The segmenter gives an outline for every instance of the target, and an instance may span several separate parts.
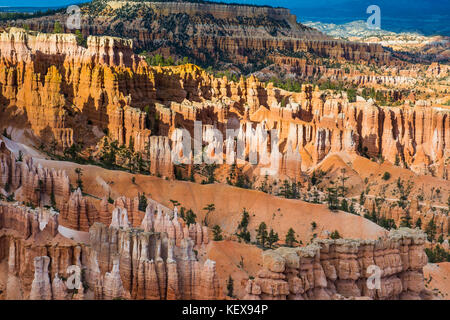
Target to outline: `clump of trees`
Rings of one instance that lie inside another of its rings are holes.
[[[300,199],[300,195],[301,183],[294,180],[291,184],[288,180],[284,180],[283,184],[280,187],[280,189],[278,195],[287,199]]]
[[[259,226],[256,230],[257,233],[256,238],[257,244],[263,246],[261,247],[266,248],[266,245],[268,245],[268,248],[272,248],[273,244],[277,242],[279,239],[278,233],[277,233],[271,228],[269,233],[267,230],[267,226],[265,222],[261,222]]]
[[[425,251],[428,257],[428,261],[431,263],[450,262],[450,253],[443,248],[439,245],[436,245],[435,247],[431,249],[429,248],[425,248]]]

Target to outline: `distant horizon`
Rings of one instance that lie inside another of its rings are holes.
[[[450,26],[447,21],[450,21],[450,1],[447,3],[438,2],[431,0],[398,0],[395,2],[388,0],[315,0],[314,2],[303,0],[292,1],[290,0],[280,0],[275,3],[271,0],[210,0],[210,1],[250,5],[265,5],[288,8],[297,18],[298,22],[314,21],[312,22],[331,23],[340,25],[359,20],[365,20],[370,16],[366,12],[367,7],[372,4],[378,5],[381,9],[381,29],[396,32],[415,32],[427,35],[441,35],[450,36]],[[39,2],[27,0],[21,1],[20,6],[10,0],[0,0],[0,8],[34,8],[42,10],[48,8],[59,8],[74,4],[90,2],[90,0],[51,0]]]

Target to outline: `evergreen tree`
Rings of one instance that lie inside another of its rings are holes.
[[[55,21],[54,26],[54,27],[53,33],[62,33],[63,31],[63,29],[61,23],[59,21]]]
[[[267,227],[265,223],[266,222],[261,222],[259,226],[256,230],[257,234],[256,237],[257,243],[261,245],[263,247],[265,247],[266,241],[268,240],[268,236]]]
[[[401,219],[400,227],[404,227],[411,228],[412,226],[413,225],[411,223],[412,219],[408,211],[406,213]]]
[[[433,217],[426,226],[425,231],[427,235],[427,237],[430,242],[434,241],[436,233],[436,225],[434,221],[434,217]]]
[[[330,234],[330,238],[333,239],[340,239],[341,237],[338,231],[336,230],[334,231]]]
[[[227,282],[227,296],[232,297],[233,297],[233,292],[234,288],[233,287],[233,279],[230,274],[228,281]]]
[[[204,225],[207,226],[208,226],[208,218],[210,213],[214,211],[216,210],[214,209],[216,209],[214,204],[212,203],[210,204],[209,204],[202,209],[206,211],[207,211],[207,212],[204,219]]]
[[[339,194],[341,197],[345,197],[347,193],[348,188],[345,185],[346,180],[347,180],[350,178],[344,174],[346,174],[346,169],[344,168],[341,169],[341,174],[339,177],[340,182],[341,182],[339,187],[338,188]]]
[[[185,219],[185,221],[188,226],[189,226],[196,223],[196,217],[197,217],[195,213],[190,209],[186,212]]]
[[[145,193],[141,194],[138,194],[139,197],[137,198],[139,199],[138,210],[141,211],[145,212],[147,207],[147,198],[145,194]]]
[[[213,228],[213,240],[215,241],[219,241],[223,240],[222,231],[220,226],[219,225],[215,225]]]
[[[333,211],[337,210],[339,205],[338,194],[337,189],[334,187],[329,187],[331,188],[327,188],[327,193],[328,191],[327,198],[328,208]]]
[[[351,212],[349,208],[347,200],[345,199],[346,198],[342,199],[340,207],[341,210],[347,212]]]
[[[271,228],[267,239],[269,246],[269,248],[272,248],[273,244],[279,241],[279,238],[278,233],[274,232],[275,231]]]
[[[419,217],[416,222],[415,225],[415,227],[421,229],[422,227],[422,221],[420,217]]]
[[[81,178],[83,173],[82,174],[82,170],[81,168],[77,168],[76,167],[75,172],[77,175],[77,181],[76,179],[77,186],[82,192],[83,190],[83,183]]]
[[[295,243],[298,243],[295,236],[295,230],[294,232],[293,228],[290,228],[287,233],[286,236],[285,242],[287,246],[292,247],[293,247]]]
[[[250,233],[247,229],[249,222],[249,214],[246,210],[245,207],[243,210],[241,222],[239,224],[237,228],[236,235],[240,238],[244,240],[246,242],[250,242]]]
[[[281,196],[285,198],[290,198],[290,185],[288,180],[285,180],[284,179],[282,187],[281,185],[280,188],[279,196]]]

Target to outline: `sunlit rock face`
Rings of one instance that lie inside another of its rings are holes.
[[[394,163],[398,159],[416,173],[432,173],[439,177],[448,178],[448,164],[444,161],[448,154],[450,123],[448,107],[421,103],[408,103],[401,107],[380,107],[369,101],[350,102],[344,97],[326,95],[306,84],[299,93],[290,93],[259,82],[254,76],[234,82],[225,77],[218,79],[192,64],[174,67],[149,67],[144,60],[132,53],[132,42],[111,37],[88,37],[87,48],[77,46],[75,36],[68,34],[30,34],[21,29],[13,29],[1,34],[0,41],[2,71],[0,75],[1,96],[7,107],[27,120],[20,125],[30,128],[35,136],[42,141],[53,142],[63,149],[80,142],[89,145],[97,143],[106,132],[112,140],[146,154],[151,160],[151,173],[173,178],[173,167],[169,164],[172,133],[176,128],[183,127],[194,137],[194,121],[201,121],[205,131],[209,125],[219,129],[226,138],[226,128],[241,128],[245,137],[249,137],[247,128],[260,125],[262,130],[275,129],[278,134],[281,159],[282,175],[295,179],[300,167],[305,170],[318,163],[332,152],[364,153],[371,157],[381,157]]]
[[[318,240],[308,246],[296,249],[290,248],[282,248],[263,252],[263,267],[256,278],[248,281],[246,289],[248,299],[265,299],[316,300],[339,299],[360,299],[364,298],[377,299],[423,299],[428,297],[424,285],[423,268],[427,263],[427,258],[423,250],[426,237],[422,231],[403,228],[392,232],[386,237],[374,241],[352,240]],[[378,272],[378,282],[374,281]],[[376,272],[374,267],[379,268]]]

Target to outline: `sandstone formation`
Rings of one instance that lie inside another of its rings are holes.
[[[65,172],[53,169],[45,168],[40,165],[35,165],[31,157],[25,156],[20,162],[16,157],[5,145],[0,139],[0,184],[4,189],[7,185],[8,193],[15,193],[16,198],[32,204],[36,206],[51,205],[55,205],[63,202],[68,199],[70,191],[69,179]]]
[[[303,170],[315,165],[332,152],[364,153],[371,157],[382,157],[394,163],[398,157],[402,163],[417,173],[434,175],[447,179],[449,167],[445,160],[448,155],[450,124],[448,107],[440,105],[409,104],[399,107],[380,107],[370,101],[350,103],[345,97],[327,96],[319,90],[305,85],[301,93],[292,93],[261,83],[252,76],[234,83],[226,78],[218,79],[191,64],[171,68],[149,67],[139,56],[133,55],[128,43],[115,38],[88,38],[88,48],[78,47],[73,35],[33,35],[19,29],[12,29],[3,35],[2,62],[9,65],[0,78],[2,94],[11,107],[16,107],[26,113],[31,128],[36,136],[43,140],[56,141],[62,149],[77,141],[90,144],[99,142],[99,136],[94,135],[95,130],[88,130],[76,119],[82,119],[108,134],[108,138],[139,152],[150,161],[150,172],[169,178],[173,177],[173,167],[169,162],[169,148],[176,146],[177,128],[184,127],[194,138],[194,121],[201,121],[205,132],[212,126],[220,131],[225,138],[227,128],[239,129],[246,144],[251,144],[251,132],[246,128],[259,125],[262,131],[276,130],[278,134],[278,146],[282,155],[286,158],[289,145],[301,155]],[[57,140],[53,130],[70,130],[75,136],[68,141]],[[292,180],[298,172],[295,164],[289,168],[285,158],[283,171]],[[37,50],[44,44],[49,48],[47,57],[40,56]],[[33,117],[37,113],[62,115],[50,121],[47,116]],[[38,84],[32,85],[32,79],[43,73],[47,75]],[[46,86],[54,86],[51,100],[45,96]],[[48,55],[59,61],[56,65],[50,63]],[[16,81],[19,74],[24,74],[24,81]],[[55,96],[66,97],[55,103]],[[67,109],[78,115],[67,115]],[[268,146],[274,142],[268,137]],[[70,86],[75,90],[68,92]]]
[[[166,232],[145,231],[122,226],[118,229],[114,226],[109,227],[95,222],[89,231],[90,239],[88,243],[81,244],[65,239],[58,234],[51,234],[39,228],[40,223],[38,213],[20,205],[0,202],[0,260],[7,259],[10,276],[16,276],[20,279],[25,296],[31,299],[85,299],[87,293],[84,288],[86,283],[96,299],[215,299],[223,297],[215,269],[215,263],[209,260],[202,264],[196,258],[193,249],[202,234],[193,240],[181,233],[177,239],[169,237]],[[68,291],[69,285],[62,278],[66,279],[73,274],[73,265],[86,270],[80,277],[82,284],[71,296]],[[157,221],[156,228],[161,229]],[[52,281],[49,274],[54,274]]]
[[[337,299],[341,296],[348,297],[360,297],[365,296],[374,299],[418,299],[430,297],[424,287],[423,268],[428,261],[423,249],[426,235],[420,231],[403,228],[395,231],[391,231],[388,237],[373,241],[338,239],[340,240],[318,240],[306,247],[298,248],[281,248],[263,253],[263,268],[254,280],[248,280],[246,288],[248,299],[295,299],[305,300]],[[380,272],[379,285],[371,277],[378,266]]]

